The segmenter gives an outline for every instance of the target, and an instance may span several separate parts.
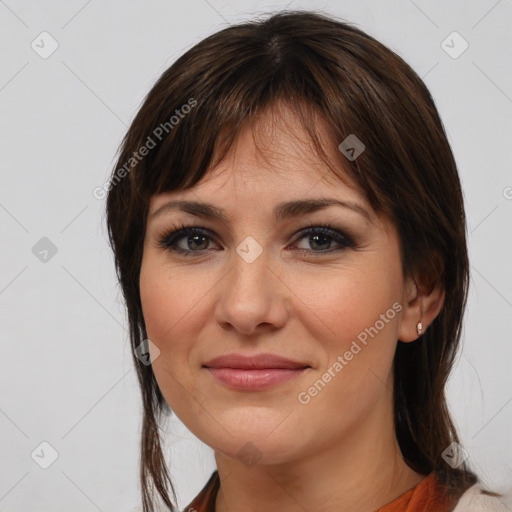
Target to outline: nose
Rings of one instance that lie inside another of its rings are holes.
[[[264,250],[254,261],[247,260],[238,253],[233,253],[227,273],[218,286],[218,298],[215,310],[215,319],[223,329],[236,331],[241,334],[249,336],[261,331],[272,331],[281,327],[285,324],[288,316],[288,290],[278,275],[277,270],[272,268],[272,264]]]

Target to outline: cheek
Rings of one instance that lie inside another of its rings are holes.
[[[293,286],[293,291],[297,299],[295,306],[303,310],[303,318],[310,317],[310,327],[316,322],[319,334],[328,346],[342,348],[358,337],[363,341],[365,336],[375,335],[375,327],[385,338],[397,333],[398,309],[402,309],[395,304],[401,296],[400,289],[400,278],[395,269],[389,268],[384,272],[377,266],[368,265],[364,268],[358,268],[341,270],[335,269],[325,276],[315,275],[303,275],[300,280],[300,285]]]
[[[400,277],[394,268],[384,274],[377,266],[345,272],[332,272],[333,279],[302,279],[300,288],[295,289],[300,300],[296,304],[303,311],[301,321],[313,337],[319,341],[318,346],[323,351],[319,361],[318,373],[310,383],[311,387],[303,389],[301,404],[308,401],[318,414],[327,414],[333,405],[339,406],[341,410],[351,411],[355,418],[369,410],[382,391],[388,386],[397,339],[401,305],[398,300],[400,296]]]
[[[158,357],[152,359],[152,369],[159,387],[166,401],[175,412],[179,412],[180,417],[193,418],[200,414],[200,410],[195,410],[192,403],[186,398],[188,394],[183,392],[183,388],[192,391],[194,383],[190,373],[190,355],[193,348],[193,340],[197,338],[197,333],[201,326],[200,316],[201,300],[206,294],[197,279],[192,283],[183,277],[183,273],[148,258],[142,265],[139,283],[142,309],[148,337],[159,349]]]
[[[201,302],[205,297],[206,292],[201,279],[189,280],[176,270],[171,270],[164,265],[149,261],[141,266],[140,291],[142,308],[148,336],[151,340],[151,336],[162,351],[168,349],[171,342],[179,350],[181,345],[180,340],[186,341],[187,337],[184,331],[187,327],[198,326],[200,322],[197,316],[201,306]],[[197,322],[189,322],[192,316]]]
[[[159,387],[170,407],[188,418],[196,401],[185,398],[189,395],[183,392],[184,387],[201,401],[204,391],[197,388],[196,379],[197,352],[199,348],[197,342],[206,326],[211,320],[211,309],[208,311],[209,297],[219,277],[202,272],[197,268],[188,270],[171,266],[162,258],[149,254],[142,263],[139,283],[142,309],[148,337],[160,350],[158,357],[152,361],[152,368]]]
[[[189,350],[189,340],[193,339],[193,333],[185,332],[188,316],[194,314],[194,306],[197,302],[196,297],[189,292],[195,288],[185,287],[180,279],[176,279],[170,271],[163,266],[148,260],[142,264],[139,284],[142,309],[148,338],[157,346],[160,352],[156,358],[152,357],[152,368],[159,387],[169,405],[177,399],[173,396],[178,388],[177,382],[186,382],[186,374],[183,370],[188,366]]]

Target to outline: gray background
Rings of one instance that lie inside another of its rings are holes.
[[[138,449],[141,408],[138,388],[130,357],[123,306],[104,227],[104,201],[94,198],[92,191],[106,181],[119,143],[142,99],[159,75],[182,53],[205,36],[229,24],[275,9],[316,8],[352,21],[402,56],[423,77],[437,104],[459,166],[466,199],[472,278],[464,335],[464,348],[448,388],[450,404],[471,462],[484,481],[499,490],[512,480],[512,283],[510,265],[512,258],[511,218],[512,208],[511,142],[512,124],[512,0],[459,1],[402,1],[280,2],[208,0],[173,1],[0,1],[0,218],[2,245],[0,268],[0,313],[2,356],[0,363],[0,510],[4,512],[33,511],[122,511],[139,509]],[[169,462],[182,507],[198,492],[215,467],[211,450],[192,436],[179,421],[170,423],[167,450],[173,454]],[[457,52],[463,47],[452,31],[457,31],[470,46],[456,59],[445,51]],[[46,30],[59,45],[53,55],[40,55],[51,50],[52,39],[39,35]],[[59,456],[46,470],[39,465],[51,462],[52,449],[40,443],[48,442]]]

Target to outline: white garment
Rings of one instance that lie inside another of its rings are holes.
[[[502,493],[504,497],[497,497],[481,494],[482,488],[477,482],[462,495],[453,511],[454,512],[512,512],[512,494],[506,493]]]

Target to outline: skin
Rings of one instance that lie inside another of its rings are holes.
[[[417,339],[416,326],[421,317],[425,330],[439,312],[444,298],[443,290],[427,291],[402,274],[398,235],[393,224],[376,214],[346,176],[345,183],[333,176],[313,151],[292,112],[276,106],[243,128],[225,159],[192,189],[155,195],[151,199],[140,278],[141,301],[149,339],[157,346],[161,353],[152,352],[154,375],[169,406],[194,435],[213,448],[222,486],[216,500],[217,512],[232,511],[372,511],[392,501],[424,479],[404,462],[394,433],[392,407],[392,364],[397,341],[408,342]],[[311,368],[295,379],[263,391],[232,390],[222,385],[202,365],[210,358],[233,352],[249,354],[268,352],[310,364]],[[298,393],[307,391],[350,346],[360,333],[374,324],[397,302],[402,308],[367,343],[307,404],[298,402]],[[330,197],[356,202],[367,210],[370,219],[350,209],[334,206],[274,223],[272,208],[282,201]],[[185,235],[178,244],[183,249],[204,251],[188,258],[157,245],[168,228],[181,228],[181,223],[210,230],[212,234],[191,244]],[[212,203],[226,211],[227,223],[171,209],[152,218],[151,214],[172,198]],[[357,237],[356,248],[341,247],[334,238],[321,238],[316,242],[298,233],[305,228],[328,222],[335,230],[349,230]],[[264,250],[251,264],[244,260],[235,250],[250,235]],[[254,457],[250,464],[240,460],[237,454],[244,445]],[[317,128],[323,140],[328,141],[327,129],[319,118]],[[333,162],[340,155],[335,145],[325,147]]]

